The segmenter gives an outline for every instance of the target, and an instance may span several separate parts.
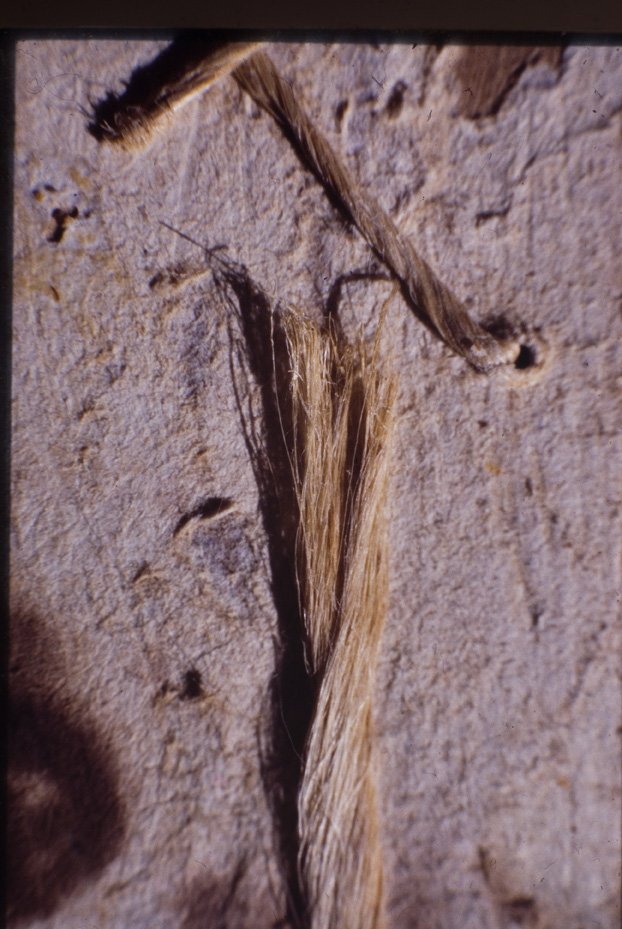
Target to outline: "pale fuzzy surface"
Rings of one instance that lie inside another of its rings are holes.
[[[375,721],[380,755],[380,819],[389,929],[473,929],[618,927],[620,918],[620,698],[622,262],[621,223],[622,51],[615,47],[566,49],[559,75],[543,63],[526,69],[496,115],[473,121],[459,115],[458,47],[281,45],[268,48],[356,179],[374,195],[477,320],[500,311],[541,331],[548,357],[536,380],[478,376],[422,328],[396,294],[389,305],[383,339],[400,374],[395,462],[390,491],[390,596],[377,680]],[[149,61],[165,43],[32,41],[17,46],[13,410],[12,591],[19,662],[12,662],[12,685],[98,749],[88,770],[104,769],[114,787],[119,838],[107,846],[75,822],[92,807],[77,804],[70,841],[57,864],[65,877],[30,922],[39,928],[275,926],[286,910],[257,746],[265,726],[277,624],[254,479],[232,390],[228,312],[210,276],[150,287],[153,277],[183,261],[187,271],[204,269],[201,251],[159,225],[162,219],[206,245],[224,244],[266,291],[316,317],[343,275],[373,267],[369,250],[342,222],[271,122],[227,79],[187,108],[141,156],[104,148],[87,134],[81,106],[121,86],[135,65]],[[392,284],[364,277],[343,282],[337,303],[345,326],[372,334]],[[71,784],[42,769],[28,772],[22,788],[43,805],[72,804]],[[231,498],[233,507],[214,519],[193,518],[175,535],[180,519],[210,497]],[[58,245],[50,242],[53,209],[78,210]],[[201,674],[202,696],[183,700],[185,675],[192,668]],[[407,86],[397,113],[386,106],[398,81]]]

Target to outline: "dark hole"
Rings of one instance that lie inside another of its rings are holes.
[[[515,367],[520,370],[528,369],[535,364],[536,358],[534,349],[526,345],[521,345],[520,348],[519,354],[515,362]]]
[[[344,99],[339,102],[335,109],[335,118],[338,126],[340,126],[342,120],[345,112],[348,106],[348,100]]]
[[[184,676],[184,684],[182,692],[180,694],[180,698],[185,700],[199,698],[202,694],[202,680],[200,672],[195,669],[189,669]]]
[[[391,118],[396,116],[401,112],[404,95],[406,89],[406,85],[403,81],[398,81],[392,91],[386,106],[387,113]]]

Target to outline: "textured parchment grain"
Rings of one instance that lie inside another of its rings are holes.
[[[620,654],[622,395],[622,49],[571,47],[555,55],[503,56],[508,80],[486,101],[475,52],[449,46],[267,45],[267,50],[361,188],[374,196],[475,320],[538,328],[546,363],[511,380],[478,374],[418,323],[365,243],[352,233],[272,122],[226,77],[179,113],[143,154],[102,147],[86,130],[88,102],[121,89],[135,66],[150,61],[166,43],[31,41],[17,45],[12,497],[12,600],[11,909],[14,923],[57,929],[97,926],[282,928],[287,907],[278,829],[266,789],[266,745],[279,634],[267,540],[249,448],[249,411],[261,411],[261,383],[241,375],[232,342],[240,336],[231,305],[202,249],[164,227],[162,221],[241,266],[264,292],[317,318],[329,308],[351,336],[359,325],[372,340],[382,306],[389,300],[380,354],[399,368],[396,444],[389,491],[389,603],[373,710],[379,757],[379,816],[389,929],[474,929],[618,927],[620,918]]]

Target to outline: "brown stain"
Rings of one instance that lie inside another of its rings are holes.
[[[54,227],[47,237],[47,241],[53,244],[59,244],[63,239],[67,226],[68,220],[75,219],[79,216],[78,208],[74,206],[69,210],[65,210],[57,207],[52,210],[51,216],[55,224]]]
[[[539,929],[542,924],[535,895],[515,891],[516,877],[508,868],[495,857],[495,852],[483,846],[479,846],[478,851],[479,866],[488,892],[497,911],[499,929],[515,929],[519,927],[526,929]]]
[[[9,665],[9,703],[7,788],[8,810],[7,836],[10,853],[7,868],[7,924],[51,916],[74,891],[97,878],[101,871],[120,852],[125,832],[124,806],[119,793],[115,761],[88,713],[62,685],[66,674],[58,644],[43,621],[31,610],[14,610],[10,618],[11,642]]]
[[[503,104],[508,94],[515,85],[526,68],[543,62],[559,75],[563,51],[561,46],[534,47],[530,46],[471,46],[464,49],[457,65],[455,72],[462,89],[457,104],[457,111],[461,115],[471,119],[495,115]]]
[[[89,190],[93,187],[92,181],[89,177],[81,173],[76,166],[71,166],[68,172],[69,176],[75,185],[85,192]]]

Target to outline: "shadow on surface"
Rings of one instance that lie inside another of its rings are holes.
[[[217,279],[238,322],[241,339],[230,326],[232,377],[246,442],[259,492],[261,515],[268,542],[272,594],[278,618],[278,640],[275,644],[275,670],[269,695],[271,728],[268,746],[261,751],[262,777],[279,843],[279,857],[288,896],[288,920],[299,926],[302,920],[303,902],[297,870],[298,838],[297,794],[302,774],[302,759],[313,707],[313,682],[306,669],[304,655],[304,631],[299,605],[295,562],[298,509],[287,445],[292,433],[288,357],[285,337],[277,311],[273,313],[268,298],[252,281],[243,267],[221,264]],[[253,392],[260,397],[260,410],[253,409]]]
[[[9,925],[27,919],[49,917],[73,891],[86,882],[93,880],[119,852],[124,834],[124,817],[113,763],[109,753],[81,708],[64,701],[56,681],[56,670],[40,659],[45,650],[35,646],[32,650],[39,660],[28,662],[29,649],[25,640],[38,635],[38,624],[32,614],[11,616],[13,654],[9,668],[12,681],[9,706],[7,791],[8,809],[7,921]]]

